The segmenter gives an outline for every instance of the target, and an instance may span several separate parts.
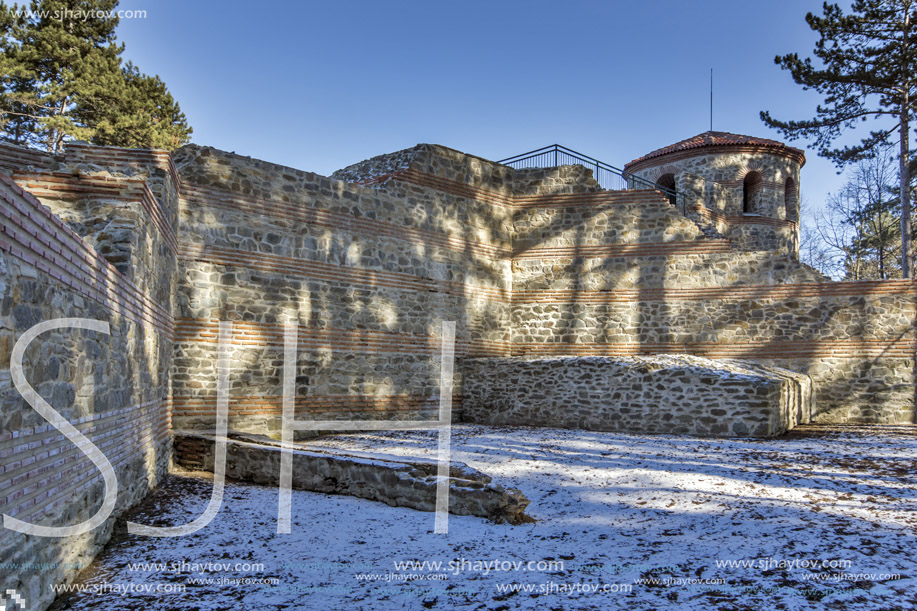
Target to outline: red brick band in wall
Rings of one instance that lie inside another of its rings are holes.
[[[555,259],[621,257],[641,257],[695,255],[703,255],[715,253],[730,253],[734,252],[728,240],[718,239],[701,239],[693,241],[682,241],[622,244],[596,245],[587,245],[572,247],[538,247],[514,253],[513,260],[528,259]]]
[[[513,293],[512,303],[600,304],[611,303],[629,303],[657,301],[693,301],[716,300],[726,301],[760,299],[793,299],[855,296],[908,295],[917,296],[917,280],[884,280],[880,281],[861,281],[767,285],[749,285],[680,289],[656,288],[641,289],[569,290],[517,291]]]
[[[440,191],[456,196],[489,204],[510,207],[514,205],[514,197],[510,194],[505,194],[492,190],[473,186],[466,183],[436,176],[410,168],[406,168],[388,175],[390,179]]]
[[[782,144],[768,145],[757,144],[749,145],[732,144],[718,145],[694,146],[684,150],[657,154],[650,157],[644,157],[625,164],[625,171],[632,173],[645,171],[658,165],[670,164],[680,160],[693,158],[701,154],[709,155],[722,154],[767,154],[790,159],[800,164],[805,163],[805,156],[803,151]]]
[[[733,216],[729,216],[721,214],[702,205],[695,205],[693,210],[703,218],[715,223],[722,223],[728,225],[765,225],[785,228],[795,230],[797,223],[791,220],[785,220],[762,216],[753,215]]]
[[[161,208],[160,204],[145,181],[141,179],[120,178],[52,173],[37,174],[17,172],[11,177],[28,192],[39,198],[79,201],[89,198],[102,198],[119,200],[127,202],[139,202],[147,212],[165,242],[174,252],[178,246],[174,230]]]
[[[653,190],[606,191],[576,194],[561,194],[522,196],[508,195],[491,190],[473,186],[463,182],[442,178],[410,168],[402,170],[364,181],[360,184],[372,184],[391,179],[481,202],[513,208],[551,208],[637,204],[642,203],[671,205],[660,192]]]
[[[773,359],[810,358],[915,358],[917,354],[917,339],[906,337],[901,339],[879,340],[816,340],[756,341],[720,343],[705,342],[687,343],[656,343],[580,344],[553,343],[549,344],[514,344],[512,356],[628,356],[682,353],[711,358]]]
[[[161,235],[170,248],[173,254],[177,251],[178,243],[174,229],[169,219],[167,219],[158,199],[155,196],[150,188],[148,183],[144,181],[142,185],[144,192],[144,196],[141,200],[141,203],[150,215],[159,230]]]
[[[758,189],[775,191],[779,191],[783,195],[786,186],[784,182],[762,180],[758,185]],[[715,183],[725,188],[734,189],[742,188],[744,185],[744,178],[737,179],[726,181],[714,181]]]
[[[55,156],[48,153],[22,147],[0,144],[0,167],[6,169],[8,174],[20,168],[29,167],[47,169],[51,168],[55,161]]]
[[[582,207],[599,208],[606,205],[610,206],[629,205],[650,205],[673,206],[660,192],[653,190],[629,190],[627,191],[603,191],[591,193],[573,194],[558,194],[515,197],[515,208],[569,208]]]
[[[161,150],[143,149],[126,149],[114,147],[107,147],[89,144],[69,143],[65,147],[65,155],[68,160],[77,160],[91,163],[108,168],[148,168],[153,167],[164,171],[171,175],[176,189],[180,191],[181,183],[179,175],[169,152]]]
[[[402,394],[390,394],[388,395],[333,395],[299,396],[295,397],[295,413],[300,414],[324,414],[330,412],[341,415],[341,419],[346,419],[351,416],[400,414],[407,415],[423,410],[437,411],[439,407],[439,396],[426,396]],[[253,395],[229,398],[230,416],[274,416],[282,414],[282,395]],[[174,414],[176,418],[200,416],[216,416],[216,398],[211,396],[198,397],[174,396],[170,399],[174,406]],[[461,409],[461,396],[453,395],[453,409]]]
[[[441,349],[440,339],[434,336],[422,336],[391,332],[347,329],[307,327],[299,324],[298,329],[299,350],[321,350],[346,351],[366,353],[390,353],[432,355],[438,354]],[[269,347],[281,348],[284,344],[282,326],[248,322],[234,321],[232,343],[236,346]],[[218,337],[218,320],[179,318],[175,320],[176,342],[200,342],[216,344]],[[509,356],[511,343],[503,341],[456,338],[456,356]]]
[[[355,268],[321,262],[230,248],[223,248],[182,243],[179,248],[179,260],[187,262],[199,262],[297,277],[305,280],[334,281],[362,285],[370,289],[389,288],[429,293],[437,293],[484,299],[506,303],[510,299],[506,291],[496,288],[470,286],[463,283],[442,281],[404,273]]]
[[[0,511],[27,521],[49,513],[64,503],[72,501],[76,493],[102,480],[100,471],[76,446],[49,424],[19,431],[14,438],[10,432],[0,433],[0,459],[4,460],[4,474],[0,486]],[[169,442],[168,419],[161,400],[154,400],[143,404],[77,419],[71,422],[78,430],[89,438],[105,455],[117,471],[139,456],[145,456],[155,448]],[[17,535],[12,531],[0,529],[0,539]]]

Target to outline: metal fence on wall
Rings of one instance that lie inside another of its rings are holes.
[[[660,185],[558,144],[555,144],[505,159],[497,162],[517,169],[558,167],[564,165],[581,165],[592,170],[596,181],[604,190],[656,190],[662,192],[672,204],[685,211],[685,198],[673,190]]]

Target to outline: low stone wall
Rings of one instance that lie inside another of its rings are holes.
[[[387,455],[336,452],[325,450],[310,451],[304,445],[302,450],[294,450],[292,485],[295,489],[334,494],[344,494],[423,511],[436,511],[437,463],[417,458],[408,459]],[[450,471],[449,512],[456,515],[473,515],[499,523],[519,524],[531,520],[524,512],[530,501],[518,490],[503,488],[488,476],[460,463],[453,462]],[[251,435],[238,435],[228,441],[226,472],[228,477],[277,487],[279,481],[281,449],[279,445],[269,438]],[[175,435],[175,461],[187,469],[214,471],[215,435],[177,431]]]
[[[464,363],[464,417],[466,421],[488,424],[542,426],[597,430],[709,436],[737,436],[768,437],[778,435],[810,419],[813,401],[812,383],[808,377],[788,370],[740,361],[714,360],[682,355],[664,355],[655,357],[612,358],[600,357],[519,358],[505,359],[467,359]]]

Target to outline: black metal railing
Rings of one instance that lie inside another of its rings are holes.
[[[674,190],[660,185],[558,144],[556,144],[504,159],[498,162],[516,169],[557,167],[564,165],[580,165],[593,170],[595,179],[604,190],[656,190],[663,193],[671,203],[685,212],[685,198]]]

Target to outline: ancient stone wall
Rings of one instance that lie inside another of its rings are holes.
[[[627,192],[602,192],[578,195],[561,195],[519,196],[515,198],[513,238],[514,259],[546,256],[562,248],[571,252],[581,247],[596,248],[645,242],[673,244],[703,240],[704,236],[696,224],[684,216],[656,191],[631,191]]]
[[[512,355],[519,356],[617,356],[685,353],[708,357],[751,359],[812,375],[817,391],[815,418],[820,421],[912,422],[914,418],[914,359],[917,342],[917,286],[911,281],[832,283],[784,250],[736,251],[730,239],[708,236],[697,218],[686,218],[659,196],[655,201],[649,193],[632,192],[583,196],[545,196],[529,201],[518,197],[513,267]]]
[[[535,196],[546,194],[575,193],[593,193],[601,191],[601,187],[594,179],[593,170],[579,165],[566,165],[549,168],[527,168],[514,170],[512,182],[514,195],[518,197]]]
[[[471,421],[490,424],[563,427],[605,431],[686,434],[702,436],[750,436],[765,437],[777,435],[810,418],[813,400],[812,384],[807,376],[783,369],[736,361],[667,355],[655,357],[547,357],[469,359],[465,365],[465,411]]]
[[[677,289],[569,290],[518,292],[514,295],[514,355],[618,355],[688,353],[713,358],[743,358],[772,364],[811,375],[817,386],[816,420],[836,422],[912,422],[914,401],[915,305],[917,293],[911,281],[732,286]]]
[[[52,539],[27,536],[6,528],[0,530],[0,556],[4,563],[22,563],[22,570],[0,571],[0,590],[14,589],[25,597],[29,608],[42,609],[53,599],[52,585],[71,580],[108,539],[115,518],[146,495],[167,470],[171,456],[168,402],[173,329],[171,315],[175,265],[174,198],[165,194],[174,188],[166,154],[102,149],[68,148],[65,155],[53,156],[8,146],[0,147],[0,427],[0,509],[2,513],[41,526],[68,526],[87,520],[102,506],[102,474],[70,440],[32,409],[13,384],[10,368],[12,347],[33,325],[59,318],[84,318],[108,323],[110,333],[63,328],[42,333],[28,346],[23,359],[25,379],[45,401],[99,448],[112,465],[119,485],[115,512],[102,526],[84,535]],[[108,159],[105,170],[95,164],[94,154]]]
[[[188,330],[176,352],[177,416],[185,426],[206,426],[212,415],[212,356],[216,320],[222,313],[247,325],[237,341],[246,353],[233,408],[236,426],[276,435],[279,395],[280,322],[284,313],[308,302],[310,317],[300,316],[300,337],[308,337],[308,351],[326,353],[324,360],[302,354],[297,410],[305,417],[415,417],[435,409],[436,320],[452,315],[459,323],[459,374],[465,357],[521,355],[617,356],[686,353],[709,357],[753,359],[811,374],[817,389],[816,419],[833,421],[902,422],[913,420],[914,283],[832,283],[798,261],[791,250],[762,242],[792,239],[796,225],[780,219],[735,217],[728,208],[685,215],[656,191],[601,192],[585,168],[519,171],[441,147],[422,145],[362,162],[336,173],[342,182],[207,149],[189,148],[176,154],[185,179],[184,250],[179,325]],[[729,236],[746,227],[761,232],[762,245],[754,251],[737,250]],[[460,407],[464,393],[458,375],[455,402]],[[296,277],[310,279],[307,284],[289,284]],[[389,303],[388,318],[377,308]],[[412,238],[415,250],[403,250]]]
[[[183,177],[180,261],[173,382],[176,429],[213,426],[215,329],[218,319],[235,321],[230,423],[234,428],[276,436],[280,426],[282,331],[284,321],[296,320],[300,340],[296,405],[297,418],[413,418],[434,416],[438,405],[440,330],[442,320],[457,320],[457,357],[509,354],[511,208],[499,190],[512,170],[440,147],[425,146],[355,165],[337,174],[369,184],[354,184],[199,147],[187,147],[176,153],[176,162]],[[426,186],[425,182],[454,184],[455,194]],[[483,183],[490,187],[487,199],[476,196]],[[458,393],[454,401],[456,412],[462,407]]]
[[[676,175],[676,189],[684,200],[686,216],[696,222],[709,237],[726,237],[733,247],[745,251],[777,251],[791,254],[798,258],[799,242],[799,228],[795,221],[774,218],[758,214],[748,214],[730,215],[726,214],[728,203],[736,197],[735,189],[707,180],[703,177],[689,172],[682,172]]]

